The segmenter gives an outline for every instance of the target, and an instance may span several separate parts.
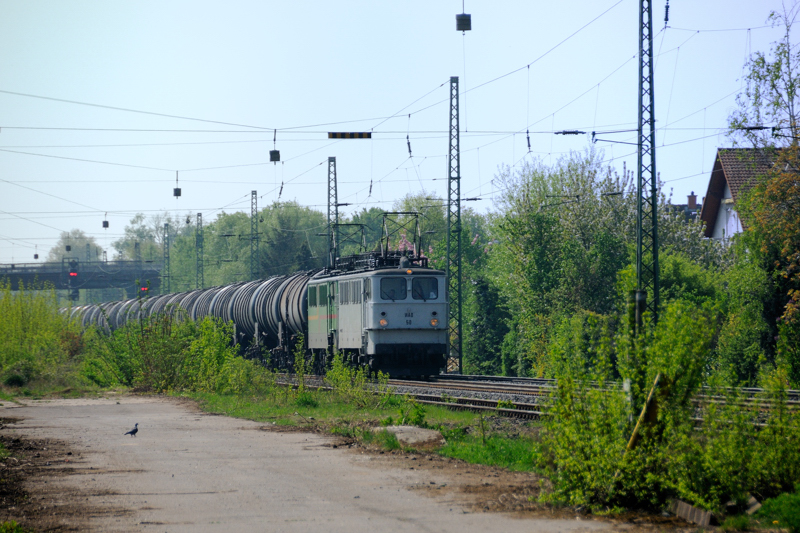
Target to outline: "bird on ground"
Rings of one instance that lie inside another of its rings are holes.
[[[135,437],[138,431],[138,423],[136,423],[133,429],[132,429],[127,432],[123,434],[125,435],[130,435],[134,437]]]

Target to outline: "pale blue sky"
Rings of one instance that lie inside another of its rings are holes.
[[[455,15],[462,11],[462,1],[165,1],[2,1],[0,8],[0,116],[0,262],[33,262],[34,245],[43,258],[63,230],[83,229],[108,248],[135,212],[202,212],[207,222],[221,211],[249,210],[249,191],[257,189],[262,207],[275,200],[284,181],[282,198],[325,209],[328,155],[337,157],[340,201],[354,203],[346,211],[375,206],[388,209],[395,198],[423,189],[445,196],[449,76],[461,77],[461,102],[463,195],[485,198],[469,205],[483,211],[492,209],[492,179],[499,166],[520,164],[525,158],[542,157],[547,162],[590,145],[589,136],[555,136],[549,132],[567,129],[598,130],[635,128],[637,113],[638,0],[557,1],[465,1],[474,29],[463,36],[455,28]],[[670,28],[663,30],[664,1],[656,2],[656,115],[664,130],[658,135],[657,166],[678,204],[692,191],[704,196],[716,148],[730,144],[722,133],[734,104],[747,51],[764,50],[782,34],[780,28],[764,28],[769,10],[782,8],[779,0],[671,0]],[[598,144],[614,167],[636,168],[635,146]],[[374,140],[328,141],[326,131],[374,131]],[[144,114],[10,94],[17,93],[155,113]],[[275,127],[283,164],[268,164]],[[172,198],[176,169],[180,171],[181,199]],[[531,130],[531,154],[527,154],[526,127]],[[163,117],[158,113],[227,124]],[[605,138],[633,141],[630,133]],[[410,137],[413,159],[409,159],[406,136]],[[107,211],[110,229],[101,229]],[[491,79],[522,69],[487,85]]]

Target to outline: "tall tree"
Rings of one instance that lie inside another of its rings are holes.
[[[62,232],[56,244],[50,249],[46,258],[46,262],[61,262],[63,258],[74,258],[83,261],[87,259],[87,244],[89,247],[89,256],[91,260],[97,260],[102,256],[103,248],[96,241],[94,237],[88,235],[80,229],[74,229],[70,231]],[[70,251],[66,251],[67,246],[70,246]]]
[[[766,21],[774,26],[783,26],[784,34],[780,40],[773,43],[768,54],[761,51],[756,52],[750,57],[745,66],[748,70],[744,91],[737,96],[737,109],[729,116],[729,135],[735,144],[745,141],[755,147],[797,145],[800,134],[798,95],[800,87],[800,48],[793,48],[790,37],[793,24],[800,11],[800,5],[795,0],[789,8],[784,5],[782,12],[772,11]]]
[[[796,1],[779,12],[772,11],[767,20],[774,26],[783,26],[783,37],[771,45],[769,53],[757,51],[747,61],[746,88],[737,97],[738,108],[729,116],[729,137],[734,144],[746,142],[762,150],[774,163],[765,175],[756,177],[755,183],[737,206],[745,227],[744,243],[748,256],[740,261],[758,261],[754,271],[765,272],[771,279],[771,294],[765,298],[765,317],[769,335],[750,335],[761,339],[760,348],[766,354],[776,353],[776,362],[784,364],[794,384],[800,384],[800,145],[800,135],[798,91],[800,87],[800,49],[791,44],[791,30],[800,10],[800,4]],[[744,308],[731,311],[743,316]]]

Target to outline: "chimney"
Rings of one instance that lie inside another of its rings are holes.
[[[697,197],[694,193],[693,190],[689,196],[688,194],[688,209],[693,210],[697,209]]]

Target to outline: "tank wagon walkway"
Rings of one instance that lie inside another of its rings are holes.
[[[122,396],[118,398],[27,401],[22,404],[5,403],[0,409],[0,417],[24,419],[2,430],[5,435],[65,440],[75,453],[63,463],[53,462],[54,475],[29,479],[30,493],[36,498],[37,485],[47,482],[51,493],[55,484],[60,495],[86,501],[85,524],[70,524],[80,530],[197,532],[206,531],[357,532],[506,532],[599,530],[612,524],[570,520],[518,519],[504,514],[469,512],[443,497],[429,497],[411,489],[416,485],[448,482],[428,472],[386,467],[367,456],[331,446],[328,439],[314,434],[267,431],[259,423],[200,413],[192,404],[173,399]],[[134,438],[122,434],[138,422],[139,432]],[[68,475],[58,475],[57,469],[75,469]]]

